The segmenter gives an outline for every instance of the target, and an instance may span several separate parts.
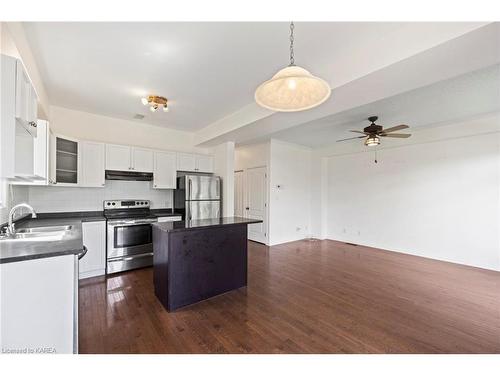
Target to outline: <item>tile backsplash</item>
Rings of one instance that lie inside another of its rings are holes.
[[[29,186],[29,202],[37,212],[89,211],[99,211],[103,209],[103,201],[113,199],[147,199],[151,201],[151,208],[171,208],[173,205],[173,190],[153,189],[151,181],[130,181],[106,180],[106,186],[102,188],[67,187],[49,186]]]

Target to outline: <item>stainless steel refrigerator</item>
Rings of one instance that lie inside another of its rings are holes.
[[[214,218],[219,218],[221,215],[221,179],[217,176],[191,175],[187,175],[177,178],[177,188],[174,193],[174,207],[176,211],[182,211],[185,220],[190,220]]]

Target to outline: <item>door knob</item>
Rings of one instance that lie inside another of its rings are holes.
[[[246,207],[246,210],[249,210],[249,207]]]

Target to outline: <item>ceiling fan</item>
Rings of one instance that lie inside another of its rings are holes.
[[[364,128],[363,131],[355,130],[350,130],[351,132],[364,134],[360,136],[337,140],[337,142],[347,141],[348,140],[366,138],[364,144],[367,146],[376,146],[380,144],[380,137],[405,138],[411,137],[411,134],[392,133],[392,132],[409,128],[409,125],[400,125],[384,129],[382,126],[374,124],[378,120],[378,116],[372,116],[367,119],[372,123],[369,126]]]

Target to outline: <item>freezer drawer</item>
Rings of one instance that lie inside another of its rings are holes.
[[[186,219],[189,220],[205,219],[220,218],[220,201],[186,201]]]
[[[115,273],[138,268],[152,266],[153,264],[153,253],[147,253],[138,255],[126,257],[120,257],[108,259],[107,264],[107,274]]]

